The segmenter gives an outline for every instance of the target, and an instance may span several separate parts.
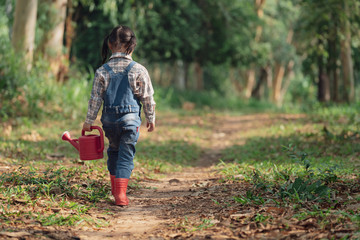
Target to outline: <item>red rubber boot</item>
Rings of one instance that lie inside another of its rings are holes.
[[[127,188],[129,179],[123,178],[115,178],[115,195],[114,193],[115,201],[115,205],[123,206],[127,206],[129,203],[129,201],[126,195]]]
[[[111,175],[110,173],[111,187],[111,192],[114,197],[115,191],[115,175]]]

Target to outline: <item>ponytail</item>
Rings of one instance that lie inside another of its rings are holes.
[[[134,50],[136,46],[136,39],[135,35],[131,35],[130,39],[127,45],[128,45],[126,49],[126,52],[124,53],[129,54],[134,51]]]
[[[107,35],[104,40],[103,43],[102,47],[102,51],[101,56],[102,54],[102,64],[104,64],[106,62],[108,54],[109,49],[108,45],[109,35]]]

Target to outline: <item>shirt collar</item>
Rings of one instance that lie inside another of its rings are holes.
[[[132,57],[131,56],[121,52],[116,52],[114,53],[113,53],[109,59],[109,60],[113,58],[125,58],[131,60],[132,60]]]

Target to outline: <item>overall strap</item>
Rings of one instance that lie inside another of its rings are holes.
[[[116,75],[115,74],[110,66],[106,63],[103,65],[105,69],[109,72],[110,76]]]
[[[131,68],[137,63],[134,61],[132,61],[126,68],[124,72],[127,73],[131,70]]]

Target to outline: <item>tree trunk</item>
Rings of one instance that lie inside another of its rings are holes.
[[[185,77],[184,75],[185,80],[184,78],[185,82],[185,89],[190,89],[189,75],[189,71],[190,65],[188,62],[184,62],[184,73]]]
[[[12,44],[16,52],[24,54],[24,59],[26,63],[26,69],[29,70],[31,69],[34,47],[35,32],[36,22],[37,6],[38,2],[37,0],[17,0],[16,2],[13,28],[12,37]]]
[[[173,77],[174,68],[173,65],[169,64],[166,64],[165,71],[165,77],[164,77],[166,86],[172,86],[173,82],[172,83]]]
[[[335,24],[329,26],[330,31],[328,39],[328,52],[329,54],[327,64],[327,72],[329,77],[330,85],[330,95],[331,101],[335,102],[339,102],[339,97],[338,92],[339,94],[338,77],[338,69],[336,61],[337,61],[337,26],[336,21],[332,13],[331,18],[331,22]]]
[[[247,79],[245,93],[245,98],[250,98],[256,81],[255,72],[255,66],[252,64],[247,72]],[[255,8],[259,19],[263,18],[263,8],[265,4],[266,0],[254,0]],[[261,38],[262,32],[263,29],[261,25],[258,25],[256,28],[255,38],[255,42],[259,42]]]
[[[280,63],[276,63],[275,70],[275,76],[273,80],[273,89],[272,96],[273,102],[279,105],[280,104],[281,96],[281,92],[282,82],[284,75],[285,71],[285,67]]]
[[[70,55],[71,51],[72,41],[75,35],[72,18],[74,10],[73,8],[72,1],[73,0],[68,0],[67,7],[67,14],[65,22],[65,27],[66,27],[65,31],[66,47],[66,57],[67,61],[70,61]]]
[[[264,90],[264,86],[267,81],[268,77],[268,75],[267,66],[266,68],[262,68],[260,74],[259,80],[256,85],[254,89],[251,94],[251,96],[255,97],[256,99],[260,100],[263,95]]]
[[[321,55],[319,56],[318,57],[318,96],[318,101],[323,102],[328,102],[330,99],[330,92],[329,79],[326,72],[324,67],[323,56]]]
[[[250,70],[247,71],[247,79],[245,93],[245,98],[247,98],[247,99],[251,97],[252,90],[254,85],[255,85],[255,68],[253,65]]]
[[[286,75],[282,89],[281,88],[280,98],[279,102],[282,103],[286,93],[290,85],[291,80],[293,79],[295,74],[294,75],[294,70],[293,70],[295,63],[293,60],[290,60],[287,67],[286,71]]]
[[[185,75],[184,62],[181,60],[177,60],[175,63],[175,69],[174,73],[175,75],[173,76],[174,82],[175,87],[180,90],[185,90]]]
[[[285,67],[281,62],[277,62],[275,65],[275,76],[273,80],[272,91],[272,101],[278,105],[281,105],[282,98],[281,95],[282,88],[284,75],[285,75]],[[294,33],[293,29],[289,30],[286,41],[289,44],[291,44],[293,37]],[[291,63],[290,61],[288,64]]]
[[[161,85],[161,70],[159,64],[153,64],[152,69],[153,70],[152,74],[152,78],[154,82],[160,85]]]
[[[51,71],[56,77],[58,81],[62,81],[64,78],[64,73],[67,72],[67,64],[65,62],[66,57],[62,54],[63,46],[63,42],[66,16],[67,0],[40,0],[49,5],[49,9],[47,13],[47,18],[51,27],[49,31],[45,32],[44,37],[41,44],[40,49],[43,55],[50,65]]]
[[[344,16],[342,29],[343,37],[340,41],[341,49],[341,58],[343,77],[345,92],[344,100],[348,102],[353,102],[355,98],[354,83],[353,63],[351,53],[351,33],[349,17],[350,13],[347,1],[344,1],[344,8],[345,16]]]
[[[273,71],[272,67],[268,66],[266,69],[267,73],[267,77],[266,81],[268,89],[271,89],[272,88],[273,80]]]
[[[318,101],[322,102],[326,102],[330,101],[330,87],[328,75],[327,75],[323,58],[323,55],[321,54],[319,55],[318,56],[318,93],[317,98],[318,96]],[[318,40],[318,45],[321,46],[323,45],[323,40],[321,39]]]
[[[236,74],[236,69],[232,67],[230,67],[229,77],[232,84],[235,89],[235,90],[237,93],[241,93],[243,91],[243,87],[242,86],[239,82],[238,79],[242,77],[239,77],[240,73]]]
[[[200,91],[204,89],[203,71],[203,69],[200,64],[196,62],[195,65],[196,81],[196,89]]]
[[[263,18],[263,7],[266,1],[267,0],[255,0],[255,4],[257,15],[259,19]],[[255,41],[258,42],[259,42],[262,34],[263,27],[260,25],[259,24],[256,28],[256,32]]]

